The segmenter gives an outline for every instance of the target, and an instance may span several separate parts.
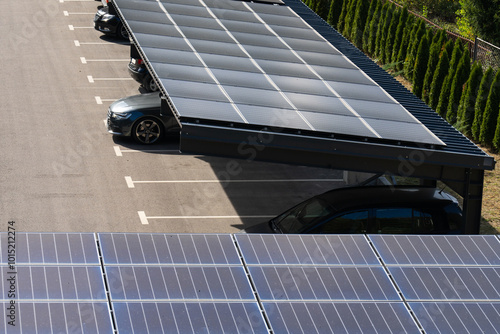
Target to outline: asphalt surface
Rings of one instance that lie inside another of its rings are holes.
[[[2,133],[0,139],[0,231],[7,231],[8,221],[15,221],[16,231],[51,232],[163,232],[188,233],[237,232],[245,227],[265,220],[314,195],[343,184],[343,172],[330,170],[209,156],[181,154],[175,140],[148,147],[139,146],[129,139],[114,137],[107,133],[104,122],[109,104],[116,99],[141,92],[139,85],[129,77],[127,70],[130,52],[128,42],[104,36],[93,28],[93,18],[100,2],[91,0],[29,0],[22,3],[9,1],[3,4],[0,14],[0,32],[5,46],[0,49],[2,68],[0,116]]]

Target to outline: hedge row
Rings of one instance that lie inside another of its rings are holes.
[[[413,86],[413,93],[420,98],[450,123],[475,141],[500,150],[500,71],[495,75],[490,67],[483,73],[482,66],[478,63],[471,64],[468,50],[458,39],[454,42],[448,38],[444,30],[436,31],[426,26],[424,20],[409,14],[407,7],[401,8],[388,1],[380,0],[303,0],[307,5],[366,54],[395,71],[395,75],[403,75]]]

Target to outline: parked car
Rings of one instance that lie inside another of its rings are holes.
[[[159,88],[156,82],[150,74],[143,60],[141,59],[131,58],[128,67],[128,71],[130,75],[134,80],[138,82],[149,92],[155,92],[159,90]]]
[[[99,31],[105,34],[118,37],[124,39],[129,40],[128,32],[118,16],[115,8],[113,2],[109,1],[106,6],[99,7],[99,8],[94,18],[94,28]]]
[[[179,133],[180,128],[176,119],[170,111],[168,114],[162,114],[161,109],[161,99],[159,93],[147,93],[127,97],[118,100],[112,103],[108,110],[107,124],[108,132],[120,136],[131,136],[138,142],[142,144],[153,144],[158,142],[167,134],[174,135]]]
[[[296,233],[319,234],[356,234],[360,233],[373,234],[460,234],[463,230],[462,212],[456,199],[447,193],[435,188],[412,186],[365,186],[335,189],[314,197],[299,204],[267,222],[261,223],[245,229],[246,233]]]

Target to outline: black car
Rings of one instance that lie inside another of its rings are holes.
[[[436,188],[409,186],[369,186],[365,187],[349,187],[332,190],[307,200],[265,223],[258,224],[244,230],[248,233],[295,233],[318,234],[356,234],[360,233],[373,234],[459,234],[463,232],[462,212],[456,199],[450,195]]]
[[[113,2],[108,2],[107,6],[100,7],[97,12],[94,18],[94,28],[99,31],[105,34],[118,37],[124,39],[129,40],[128,32],[116,12]]]
[[[163,136],[168,134],[175,135],[179,133],[180,128],[176,119],[171,112],[164,114],[161,113],[161,99],[159,93],[147,93],[145,94],[135,95],[120,99],[112,103],[109,108],[107,122],[108,132],[115,135],[126,136],[131,136],[138,142],[142,144],[153,144],[158,142]]]
[[[141,59],[131,58],[128,67],[128,71],[131,77],[136,81],[142,84],[143,87],[149,92],[155,92],[159,90],[159,88],[156,82],[150,74],[143,60]]]

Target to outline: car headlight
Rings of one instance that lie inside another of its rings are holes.
[[[102,19],[103,21],[107,21],[112,20],[115,16],[110,14],[107,14],[103,15]]]
[[[125,113],[112,113],[113,117],[116,119],[120,120],[127,119],[131,117],[131,113],[123,112]]]

